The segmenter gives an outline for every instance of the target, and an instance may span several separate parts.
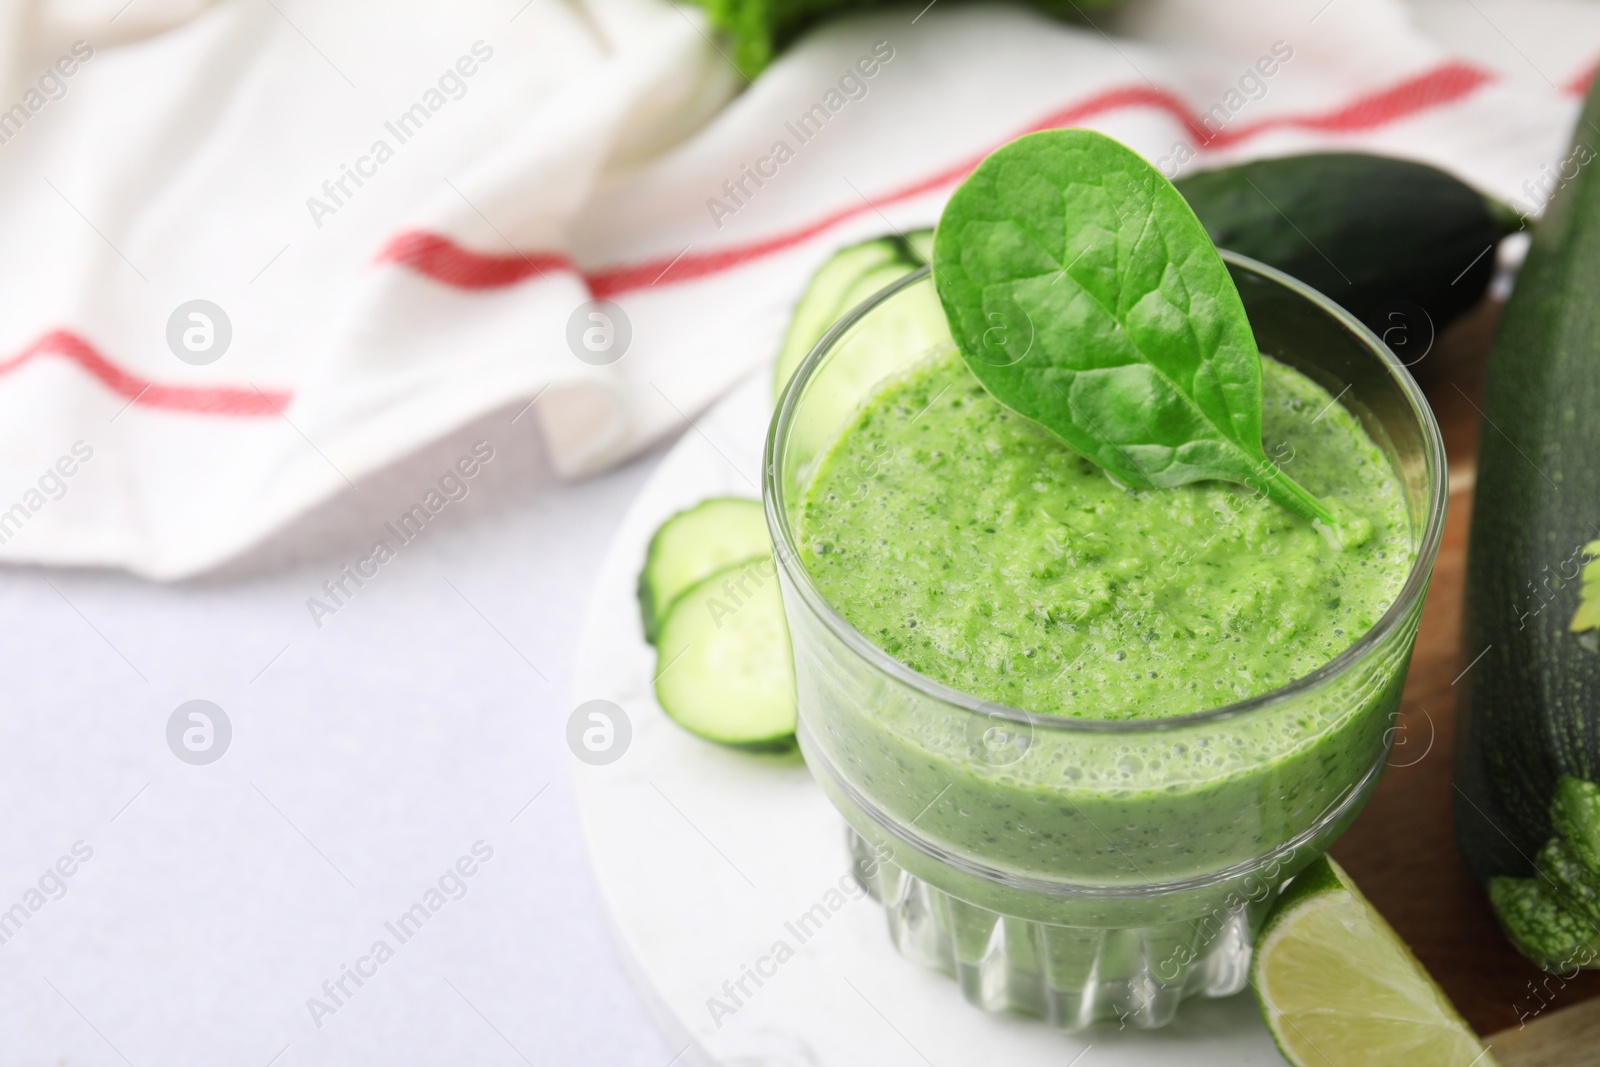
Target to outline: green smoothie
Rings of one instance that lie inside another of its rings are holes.
[[[952,352],[895,381],[869,402],[824,460],[805,497],[800,540],[804,563],[843,616],[885,651],[930,677],[987,700],[1040,713],[1106,719],[1169,717],[1232,703],[1274,689],[1330,661],[1370,628],[1396,598],[1412,562],[1412,536],[1400,485],[1381,451],[1322,387],[1280,363],[1265,360],[1263,430],[1269,456],[1346,517],[1343,546],[1286,510],[1229,483],[1203,482],[1168,490],[1127,491],[1040,427],[995,401]]]
[[[1128,491],[1043,429],[993,400],[952,349],[887,382],[863,405],[812,474],[797,522],[801,560],[824,596],[852,626],[890,655],[932,679],[997,705],[1073,720],[1157,720],[1217,708],[1269,692],[1313,672],[1355,643],[1394,603],[1413,563],[1415,542],[1401,484],[1383,452],[1327,390],[1288,366],[1264,359],[1266,454],[1341,516],[1337,537],[1236,485],[1206,481],[1174,489]],[[982,856],[986,869],[1093,885],[1165,883],[1213,873],[1279,848],[1341,799],[1381,754],[1386,715],[1398,692],[1408,645],[1282,709],[1174,730],[1075,732],[1026,727],[998,757],[958,721],[888,697],[867,716],[837,719],[821,741],[848,780],[954,855]]]

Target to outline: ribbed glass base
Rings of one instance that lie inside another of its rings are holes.
[[[1077,1030],[1102,1021],[1149,1029],[1169,1024],[1182,1000],[1191,995],[1218,997],[1235,994],[1247,985],[1253,933],[1270,903],[1271,897],[1195,920],[1137,928],[1114,929],[1055,925],[998,913],[950,896],[885,859],[852,830],[848,833],[854,869],[867,892],[885,908],[891,939],[905,958],[955,977],[968,1001],[984,1010],[1034,1015],[1063,1030]]]

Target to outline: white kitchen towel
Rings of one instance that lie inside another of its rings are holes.
[[[770,358],[805,278],[837,246],[877,233],[933,223],[948,192],[985,152],[1024,131],[1055,125],[1092,125],[1126,141],[1174,174],[1248,157],[1343,145],[1432,161],[1535,214],[1557,181],[1578,100],[1600,54],[1600,7],[1571,0],[1234,0],[1131,0],[1087,26],[1057,23],[1020,6],[935,0],[836,21],[805,39],[750,86],[734,72],[697,10],[654,0],[342,0],[0,0],[0,538],[0,561],[117,566],[160,579],[188,576],[228,559],[333,493],[359,493],[363,478],[435,437],[492,412],[539,421],[557,469],[572,477],[597,471],[684,427],[730,383]]]

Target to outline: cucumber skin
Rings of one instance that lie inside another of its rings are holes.
[[[1405,300],[1425,308],[1437,332],[1480,301],[1493,274],[1495,255],[1483,252],[1516,227],[1514,215],[1447,173],[1417,162],[1360,153],[1315,153],[1255,161],[1187,176],[1174,182],[1218,246],[1249,256],[1294,276],[1333,299],[1374,328],[1375,314],[1393,301]]]
[[[1600,277],[1600,176],[1591,165],[1559,190],[1538,227],[1494,344],[1486,385],[1467,569],[1462,665],[1483,654],[1461,679],[1452,801],[1458,845],[1478,880],[1535,875],[1532,858],[1553,838],[1552,803],[1563,775],[1594,781],[1600,760],[1600,658],[1567,628],[1579,602],[1577,581],[1543,583],[1564,570],[1577,548],[1593,540],[1600,515],[1600,303],[1594,292]],[[1600,122],[1599,81],[1592,89],[1576,129],[1587,132]]]
[[[640,611],[642,629],[646,642],[652,646],[656,643],[660,621],[654,607],[654,596],[648,580],[652,560],[656,553],[660,531],[659,527],[652,536],[645,554],[645,561],[636,580],[636,596]]]

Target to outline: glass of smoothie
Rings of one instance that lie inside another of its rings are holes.
[[[1415,383],[1383,344],[1344,310],[1286,274],[1224,252],[1263,356],[1265,454],[1341,516],[1340,533],[1316,527],[1244,487],[1216,482],[1133,492],[986,393],[956,351],[926,268],[857,308],[819,343],[785,390],[767,440],[764,493],[796,668],[800,741],[808,766],[846,822],[858,878],[886,911],[891,938],[904,956],[956,976],[968,1000],[988,1010],[1027,1012],[1069,1030],[1104,1020],[1146,1028],[1166,1025],[1185,996],[1229,996],[1245,987],[1253,933],[1283,882],[1323,852],[1356,816],[1382,770],[1444,518],[1446,469],[1438,428]]]

